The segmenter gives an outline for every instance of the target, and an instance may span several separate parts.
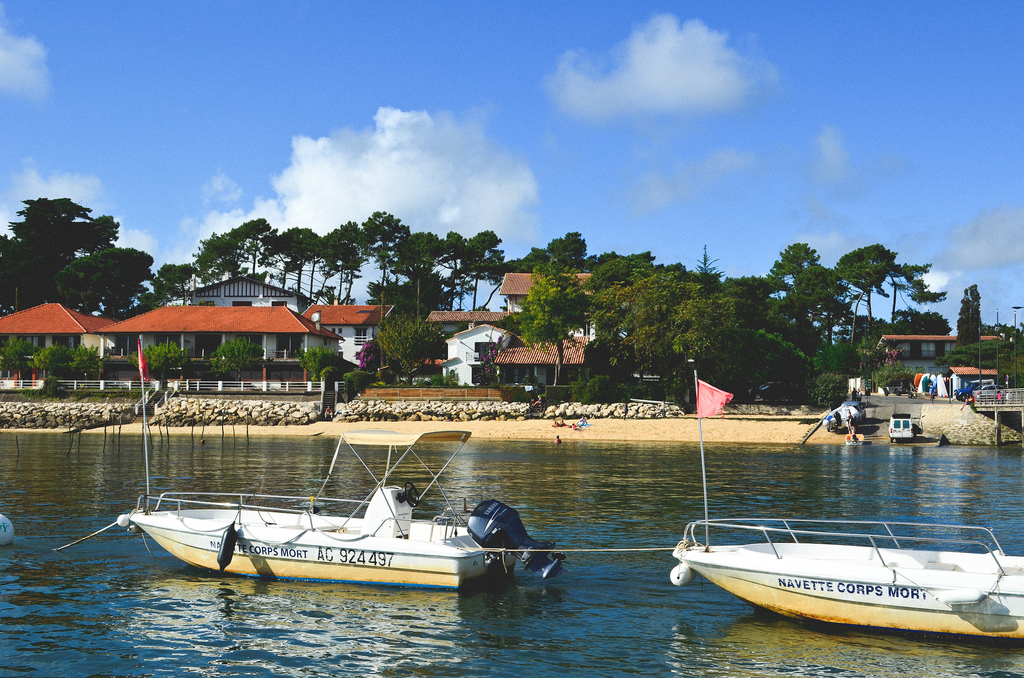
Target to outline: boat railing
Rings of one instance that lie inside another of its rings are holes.
[[[905,548],[901,542],[939,546],[954,546],[961,550],[976,547],[982,552],[991,555],[999,570],[1004,571],[997,557],[1005,555],[991,528],[968,525],[881,521],[854,521],[811,519],[753,519],[717,519],[693,521],[687,525],[683,535],[694,543],[698,543],[697,534],[703,532],[707,540],[711,530],[733,530],[759,533],[770,546],[776,558],[783,558],[776,546],[786,538],[798,544],[801,538],[836,540],[870,543],[881,563],[886,564],[881,548],[890,542],[897,550]],[[908,531],[958,533],[964,536],[957,537],[923,534],[914,534]],[[983,535],[979,538],[966,538],[967,534]],[[860,531],[851,531],[837,528],[855,528]]]
[[[298,514],[309,513],[317,505],[356,505],[363,503],[357,500],[317,497],[314,502],[310,496],[256,494],[250,493],[195,492],[166,492],[156,497],[141,495],[136,509],[141,511],[168,510],[180,511],[184,508],[212,508],[240,510],[269,510]],[[296,508],[280,505],[270,506],[265,503],[255,503],[271,501],[282,503],[291,502],[304,504],[303,508]]]

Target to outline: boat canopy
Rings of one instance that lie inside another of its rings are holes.
[[[342,432],[342,440],[349,445],[384,446],[400,446],[411,447],[420,440],[431,441],[466,442],[472,433],[465,431],[433,431],[421,433],[402,433],[384,430],[358,430]]]

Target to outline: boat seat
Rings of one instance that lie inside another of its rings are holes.
[[[958,564],[954,563],[932,561],[925,564],[924,569],[944,571],[964,571]]]

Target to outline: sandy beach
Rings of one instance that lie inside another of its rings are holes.
[[[248,435],[296,436],[301,437],[319,435],[337,436],[346,430],[390,430],[410,433],[449,429],[470,431],[475,438],[522,440],[554,440],[557,435],[564,442],[593,441],[696,442],[700,439],[697,417],[689,416],[680,418],[643,420],[593,419],[588,427],[576,431],[569,427],[553,427],[551,420],[447,422],[320,422],[304,426],[248,427]],[[807,417],[764,417],[739,415],[703,419],[703,435],[706,442],[790,444],[801,442],[816,422]],[[59,434],[64,431],[31,429],[7,429],[1,435],[50,432]],[[141,433],[141,422],[123,426],[122,433]],[[171,436],[191,435],[191,428],[170,428]],[[220,435],[220,427],[206,427],[205,436],[212,439]],[[819,441],[820,430],[809,442],[834,442],[834,435]],[[246,431],[244,426],[235,426],[235,436],[244,436]],[[102,435],[103,428],[86,431],[85,435]],[[233,431],[228,425],[224,431],[229,437]],[[194,435],[200,435],[201,430],[197,428]]]

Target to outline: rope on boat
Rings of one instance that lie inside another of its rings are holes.
[[[460,550],[465,551],[480,551],[498,553],[524,553],[528,552],[537,553],[550,553],[554,552],[563,553],[569,552],[574,553],[600,553],[633,552],[674,551],[676,547],[644,547],[622,548],[576,548],[572,549],[562,548],[538,549],[534,548],[528,549],[492,548],[479,547],[456,547]]]

